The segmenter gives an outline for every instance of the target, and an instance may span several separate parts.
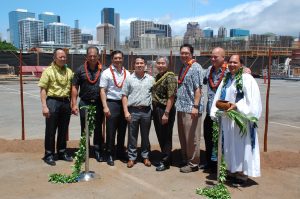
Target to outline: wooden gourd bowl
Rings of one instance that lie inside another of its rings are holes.
[[[216,103],[216,107],[221,110],[228,110],[230,107],[230,105],[228,101],[224,100],[218,100]]]

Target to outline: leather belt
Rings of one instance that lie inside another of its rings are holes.
[[[65,102],[69,102],[70,100],[70,98],[68,97],[59,97],[47,96],[47,99],[53,99],[59,101]]]
[[[150,106],[130,106],[131,108],[135,108],[141,110],[150,108]]]

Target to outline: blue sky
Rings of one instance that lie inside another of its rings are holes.
[[[222,25],[228,28],[243,28],[250,29],[251,33],[259,33],[272,32],[281,35],[290,34],[288,35],[298,36],[300,31],[300,20],[296,20],[299,16],[300,4],[300,0],[150,0],[146,1],[140,0],[77,0],[10,0],[2,4],[0,10],[0,31],[3,39],[6,39],[6,30],[8,27],[8,13],[18,8],[27,9],[28,11],[36,13],[36,18],[41,13],[48,11],[61,16],[61,22],[74,27],[74,19],[79,19],[80,28],[86,33],[90,33],[95,35],[96,27],[101,21],[101,10],[105,7],[114,7],[116,12],[120,13],[121,22],[120,27],[121,31],[120,33],[122,41],[129,34],[129,27],[130,21],[138,19],[145,20],[152,20],[161,23],[169,23],[173,31],[173,35],[183,35],[185,31],[187,22],[191,21],[195,21],[199,22],[201,28],[209,26],[215,30]]]

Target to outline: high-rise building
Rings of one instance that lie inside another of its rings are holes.
[[[75,24],[75,28],[71,28],[71,44],[76,46],[77,45],[81,44],[82,43],[81,38],[81,29],[79,27],[79,20],[75,20],[74,22]]]
[[[43,13],[38,15],[38,19],[41,20],[45,21],[44,22],[44,27],[46,28],[49,23],[51,23],[55,22],[60,23],[60,16],[53,14],[55,13],[49,12],[45,12]]]
[[[167,37],[172,37],[172,30],[170,25],[168,24],[156,24],[155,22],[154,27],[159,29],[160,30],[164,31],[164,36]]]
[[[115,47],[118,48],[120,43],[120,14],[115,12],[114,8],[103,8],[101,12],[101,24],[110,24],[114,26],[115,30],[114,39],[115,37]]]
[[[67,25],[62,23],[54,22],[48,24],[46,29],[47,35],[47,41],[53,41],[56,46],[59,45],[62,47],[70,46],[71,42],[70,26]]]
[[[20,48],[20,40],[19,25],[18,21],[27,18],[35,18],[35,13],[29,12],[27,10],[23,9],[16,9],[18,10],[9,12],[9,24],[10,40],[13,45],[18,48]]]
[[[83,44],[88,44],[88,40],[89,41],[93,40],[93,35],[91,34],[82,33],[81,36],[82,45]]]
[[[152,28],[145,30],[145,34],[155,34],[156,36],[165,37],[165,31],[158,28],[152,27],[154,28]]]
[[[244,36],[248,36],[250,35],[250,31],[248,30],[238,28],[236,29],[230,29],[230,37],[237,37]]]
[[[113,24],[115,27],[115,42],[116,48],[119,48],[120,44],[120,15],[119,13],[115,13],[114,22],[114,24]]]
[[[44,32],[45,30],[44,36],[44,40],[47,41],[48,41],[47,38],[47,33],[46,28],[48,24],[53,23],[55,22],[60,23],[60,16],[53,14],[55,13],[49,12],[45,12],[43,13],[38,15],[38,19],[41,20],[45,21],[44,22]]]
[[[23,19],[19,20],[19,24],[20,42],[20,47],[23,49],[30,49],[34,47],[39,47],[40,43],[44,41],[44,22],[41,20],[37,20],[34,18],[25,18],[27,19]]]
[[[100,43],[105,45],[107,49],[114,50],[115,48],[115,27],[112,25],[108,23],[104,23],[106,24],[102,24],[98,26],[97,27],[97,41],[101,42]]]
[[[199,26],[198,22],[189,22],[187,25],[187,30],[184,35],[184,43],[188,43],[192,45],[195,45],[198,40],[202,37],[203,37],[203,34],[201,29],[200,28],[200,24]]]
[[[220,28],[219,26],[218,33],[218,38],[223,38],[227,37],[227,29],[225,27],[221,26]]]
[[[148,29],[150,29],[154,27],[154,22],[150,21],[147,21],[138,20],[134,21],[131,21],[130,26],[130,38],[133,39],[139,39],[137,38],[143,34],[145,34],[145,31]]]
[[[207,27],[203,29],[203,33],[205,38],[213,38],[213,29],[209,27]]]
[[[101,24],[105,24],[106,23],[113,25],[115,24],[115,15],[114,8],[103,8],[101,12]]]

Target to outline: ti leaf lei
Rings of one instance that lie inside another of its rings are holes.
[[[197,188],[196,190],[196,194],[202,195],[208,197],[206,198],[215,199],[229,199],[231,198],[229,190],[227,188],[224,183],[225,183],[227,175],[227,167],[224,159],[224,155],[222,154],[221,162],[220,167],[220,173],[218,181],[218,184],[214,185],[213,187]],[[214,147],[213,149],[215,154],[216,153],[217,155],[218,148],[219,130],[219,126],[218,121],[214,121],[213,124],[213,133],[212,131]],[[220,114],[218,111],[217,114]]]
[[[75,152],[75,156],[74,158],[75,162],[72,166],[72,174],[68,175],[64,174],[57,174],[59,173],[50,174],[49,177],[48,181],[54,183],[63,183],[61,184],[70,183],[74,183],[78,181],[78,178],[80,174],[82,165],[84,163],[86,154],[86,138],[85,133],[84,131],[82,135],[80,138],[79,144],[79,148],[77,152]],[[87,106],[80,107],[88,110],[88,122],[90,137],[95,128],[95,124],[96,106],[91,105]]]

